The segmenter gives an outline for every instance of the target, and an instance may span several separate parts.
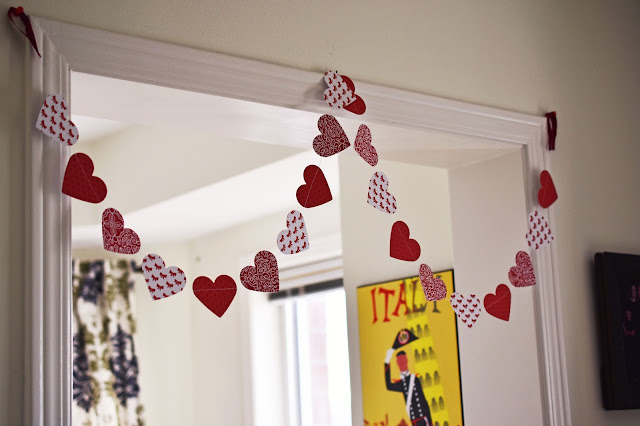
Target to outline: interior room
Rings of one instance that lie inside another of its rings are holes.
[[[99,291],[79,292],[96,270],[81,264],[98,260],[109,268],[112,297],[125,302],[107,324],[130,324],[111,345],[120,346],[126,366],[101,408],[118,411],[103,424],[214,424],[237,425],[358,424],[394,426],[413,417],[397,383],[412,383],[427,395],[444,388],[444,399],[425,397],[435,424],[496,425],[638,425],[640,410],[606,408],[606,375],[598,307],[595,253],[640,254],[639,143],[640,4],[634,1],[444,2],[430,0],[406,5],[375,0],[368,2],[217,2],[25,0],[19,4],[0,0],[8,16],[0,29],[0,94],[0,234],[0,425],[74,425],[79,403],[95,409],[94,379],[73,367],[94,368],[95,357],[73,361],[80,343],[73,338],[82,325],[100,333],[106,323],[80,323],[90,299],[108,296]],[[539,282],[528,288],[516,288],[507,277],[517,251],[526,249],[527,218],[536,203],[541,169],[551,171],[559,199],[546,211],[556,236],[549,248],[530,252]],[[414,311],[421,263],[430,265],[429,280],[446,282],[447,299],[422,305],[430,322],[440,318],[449,326],[443,355],[436,334],[407,315],[406,332],[377,341],[364,338],[377,326],[396,327],[396,312]],[[361,123],[369,125],[381,161],[372,168],[351,148],[322,160],[311,149],[321,114],[333,113],[353,144]],[[109,186],[106,203],[92,206],[60,193],[67,162],[72,153],[87,153]],[[34,127],[44,99],[55,92],[69,100],[82,139],[71,148],[53,142]],[[496,292],[501,283],[512,289],[509,322],[483,312],[471,329],[463,325],[450,304],[451,291],[481,297]],[[180,267],[189,281],[180,293],[155,301],[146,288],[142,265],[148,253],[161,255],[167,266]],[[323,101],[323,74],[330,69],[348,75],[367,104],[365,116],[333,110]],[[103,249],[101,216],[108,207],[117,208],[142,241],[141,251],[130,256],[111,253]],[[271,250],[278,260],[281,293],[260,293],[244,287],[239,276],[261,250]],[[221,318],[202,303],[192,289],[195,278],[226,275],[234,280],[238,291]],[[312,249],[289,257],[279,252],[276,240],[293,208],[305,215]],[[295,194],[310,163],[324,170],[333,201],[313,208],[300,207]],[[398,204],[397,214],[386,214],[368,205],[364,193],[375,169],[385,171]],[[422,250],[418,261],[406,262],[390,257],[390,232],[397,220],[405,221]],[[545,113],[557,112],[556,148],[550,151]],[[458,373],[435,376],[433,354],[441,369]],[[110,370],[114,362],[108,356],[97,360]]]
[[[477,292],[506,277],[503,264],[513,262],[513,252],[523,248],[526,216],[522,146],[487,140],[373,124],[369,125],[381,160],[374,169],[351,151],[324,158],[313,152],[312,144],[321,115],[81,73],[71,73],[73,117],[84,142],[73,149],[93,157],[96,173],[110,177],[107,204],[119,206],[126,226],[137,231],[143,246],[133,257],[104,251],[101,220],[103,206],[72,199],[72,240],[74,264],[92,264],[125,261],[130,272],[130,309],[126,311],[135,325],[132,340],[136,356],[135,395],[148,424],[340,425],[365,421],[376,425],[385,418],[367,418],[363,410],[363,376],[371,373],[361,364],[357,287],[417,275],[416,266],[388,258],[388,230],[398,216],[412,224],[411,235],[421,241],[421,259],[435,271],[454,270],[456,291]],[[535,334],[533,292],[514,295],[513,316],[507,326],[486,320],[472,330],[459,324],[453,352],[437,360],[442,364],[455,357],[461,380],[446,384],[442,401],[429,407],[435,425],[478,424],[489,415],[498,423],[540,424],[541,402],[536,340],[527,337]],[[140,268],[147,253],[159,254],[167,265],[179,265],[190,282],[197,276],[227,274],[238,282],[238,270],[252,262],[254,252],[264,249],[275,251],[280,273],[280,292],[273,298],[241,287],[227,311],[218,319],[193,296],[191,288],[160,301],[150,295]],[[317,208],[301,208],[294,195],[308,164],[322,167],[334,200]],[[277,252],[275,242],[289,210],[302,210],[312,249],[292,256]],[[367,204],[366,190],[373,171],[384,171],[401,214],[387,215]],[[99,306],[101,297],[82,283],[87,277],[74,265],[74,288],[80,296],[74,300],[74,339],[82,334],[85,293]],[[498,396],[512,399],[514,409],[491,415],[491,401]],[[464,409],[445,409],[455,392],[464,394]],[[98,405],[76,415],[80,418],[99,419],[103,410]],[[347,134],[356,134],[359,120],[339,118]],[[430,351],[446,353],[437,335]],[[410,363],[419,363],[421,354],[409,354]],[[454,315],[450,305],[433,308]],[[333,284],[314,291],[314,285]],[[87,369],[86,380],[96,374]],[[165,404],[168,391],[173,404]],[[487,272],[479,278],[478,267]],[[385,360],[383,352],[373,359]],[[90,286],[107,286],[97,281]]]

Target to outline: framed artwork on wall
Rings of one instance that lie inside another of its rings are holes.
[[[599,313],[601,372],[601,380],[604,408],[608,410],[635,409],[640,408],[640,255],[609,253],[605,252],[595,254],[596,274],[596,297]]]
[[[456,315],[448,303],[426,301],[419,276],[361,286],[357,290],[364,425],[381,426],[429,425],[450,426],[463,424],[462,398]],[[447,295],[455,292],[453,269],[433,274],[447,285]]]

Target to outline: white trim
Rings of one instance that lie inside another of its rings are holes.
[[[131,37],[37,18],[32,19],[43,53],[42,61],[31,53],[28,68],[32,76],[27,108],[27,202],[26,207],[28,244],[26,264],[30,295],[27,307],[27,323],[32,327],[26,350],[31,359],[27,395],[27,417],[32,425],[63,425],[70,424],[70,232],[70,204],[59,188],[68,153],[62,147],[45,140],[31,128],[42,100],[49,92],[68,94],[69,70],[101,75],[315,112],[326,112],[327,108],[321,98],[323,88],[321,74]],[[525,146],[525,180],[528,208],[536,205],[537,176],[540,170],[551,168],[545,152],[545,122],[543,118],[357,82],[358,92],[367,102],[366,121],[464,135]],[[535,291],[536,319],[546,424],[556,426],[571,425],[555,249],[554,245],[532,254],[538,280]],[[556,222],[550,213],[551,226]]]

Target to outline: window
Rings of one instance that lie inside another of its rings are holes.
[[[288,408],[289,424],[305,426],[334,426],[351,424],[351,402],[345,294],[341,279],[331,282],[307,286],[288,290],[285,295],[280,294],[273,299],[284,297],[284,316],[287,356],[286,368],[288,385]]]

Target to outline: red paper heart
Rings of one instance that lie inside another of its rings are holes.
[[[505,321],[508,321],[510,316],[511,292],[507,285],[503,284],[499,284],[496,289],[496,293],[494,294],[489,293],[484,298],[484,307],[488,314]]]
[[[426,264],[422,264],[419,269],[419,273],[423,289],[427,301],[436,301],[444,299],[446,296],[447,290],[446,286],[442,280],[434,276],[430,267]]]
[[[141,244],[140,240],[136,232],[128,228],[124,228],[124,220],[120,212],[113,208],[108,208],[103,212],[102,219],[102,225],[103,243],[105,250],[123,254],[133,254],[139,252]]]
[[[153,300],[159,300],[173,295],[183,290],[186,285],[186,277],[184,273],[180,268],[173,266],[166,268],[164,260],[158,254],[148,254],[143,260],[141,269],[151,296]]]
[[[419,243],[415,240],[409,238],[410,234],[408,226],[403,221],[397,221],[392,226],[390,242],[390,256],[399,260],[414,261],[418,259],[421,251]]]
[[[350,145],[348,138],[341,126],[335,117],[325,114],[318,119],[318,129],[320,130],[321,134],[315,137],[313,143],[313,149],[319,156],[328,157],[347,149]]]
[[[296,193],[296,197],[301,206],[308,208],[315,207],[326,203],[332,200],[332,196],[330,188],[322,171],[320,168],[314,165],[309,165],[304,169],[303,177],[306,183],[298,188]]]
[[[353,113],[357,115],[361,115],[365,113],[366,109],[366,106],[364,100],[358,95],[354,94],[355,98],[356,98],[355,101],[345,106],[344,105],[344,109]]]
[[[76,153],[70,157],[65,172],[62,188],[62,193],[85,202],[96,203],[100,203],[106,198],[107,192],[107,188],[102,179],[92,175],[94,171],[94,165],[90,157],[83,153]]]
[[[535,285],[536,281],[534,270],[531,260],[528,254],[523,251],[519,251],[516,255],[516,266],[510,268],[508,275],[510,282],[516,287],[525,287]]]
[[[242,269],[240,275],[240,279],[244,287],[250,290],[262,292],[279,292],[279,274],[276,257],[271,252],[267,251],[261,251],[256,254],[254,261],[255,266],[248,266]]]
[[[538,193],[538,200],[541,207],[547,208],[553,204],[558,198],[557,192],[551,176],[548,171],[545,170],[541,172],[540,179],[541,187]]]
[[[219,275],[213,283],[208,277],[204,276],[197,277],[193,283],[193,290],[194,294],[200,301],[205,306],[218,317],[222,317],[232,302],[237,292],[237,287],[235,282],[229,275]]]
[[[378,157],[376,149],[372,146],[371,141],[372,141],[370,129],[364,124],[359,126],[359,127],[354,144],[354,149],[369,165],[373,166],[377,165],[378,161]]]

